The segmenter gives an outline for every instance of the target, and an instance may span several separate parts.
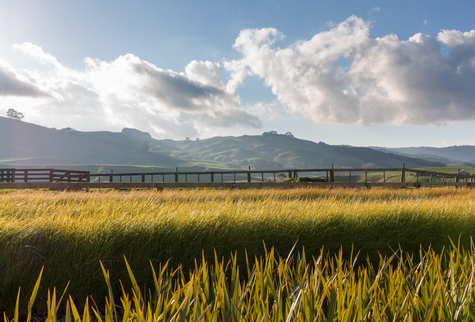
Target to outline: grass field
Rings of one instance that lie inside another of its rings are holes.
[[[40,310],[46,302],[48,288],[56,287],[62,291],[70,280],[68,291],[74,301],[81,301],[91,294],[100,304],[108,293],[99,260],[110,270],[112,294],[120,294],[119,278],[123,281],[126,289],[130,289],[123,255],[129,262],[140,287],[154,287],[150,262],[157,267],[169,260],[169,267],[181,266],[185,275],[195,268],[195,257],[199,262],[203,253],[206,260],[213,262],[215,249],[219,259],[224,258],[225,262],[236,254],[236,265],[244,271],[246,266],[245,249],[252,266],[255,256],[265,256],[264,242],[268,250],[273,246],[277,254],[285,258],[298,239],[294,253],[301,251],[304,245],[308,259],[320,256],[322,247],[334,254],[342,247],[344,260],[350,257],[352,248],[360,253],[358,265],[364,265],[366,256],[376,265],[379,260],[378,252],[391,255],[399,246],[417,259],[421,245],[426,250],[430,244],[436,253],[440,253],[443,247],[450,244],[449,235],[454,241],[459,238],[463,247],[470,248],[470,237],[475,231],[475,191],[468,189],[411,189],[333,190],[315,189],[271,190],[209,190],[146,192],[100,192],[90,193],[58,192],[11,192],[0,194],[0,310],[11,311],[14,306],[18,287],[22,286],[20,302],[25,307],[38,275],[44,265],[44,270],[37,301]]]

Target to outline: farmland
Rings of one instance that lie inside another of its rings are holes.
[[[12,312],[19,286],[23,288],[20,298],[21,307],[25,308],[31,291],[43,266],[44,270],[37,300],[38,310],[45,309],[48,288],[56,287],[61,293],[69,281],[68,292],[77,305],[89,295],[100,305],[108,292],[100,264],[109,270],[111,277],[111,292],[116,296],[120,295],[119,278],[124,284],[124,289],[129,290],[131,286],[124,258],[129,262],[138,284],[142,289],[153,288],[154,283],[150,262],[156,269],[168,261],[168,267],[181,267],[184,278],[204,259],[214,264],[214,254],[226,264],[233,253],[235,265],[244,272],[255,264],[255,257],[266,256],[266,250],[274,249],[276,261],[281,257],[285,259],[295,245],[294,258],[305,253],[309,263],[320,256],[332,258],[342,249],[340,263],[359,253],[356,267],[367,267],[366,257],[375,268],[383,255],[392,255],[399,247],[409,254],[413,254],[414,268],[423,257],[423,253],[431,247],[428,257],[437,258],[444,247],[450,247],[450,238],[456,243],[460,239],[461,247],[470,250],[470,237],[475,230],[475,192],[471,189],[438,189],[403,189],[341,190],[337,189],[251,190],[193,190],[153,192],[149,191],[115,192],[79,192],[13,191],[0,194],[0,271],[4,273],[0,279],[0,309]],[[462,260],[471,270],[470,262],[474,258],[467,256]]]

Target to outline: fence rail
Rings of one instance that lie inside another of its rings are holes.
[[[319,182],[312,182],[311,186],[325,186],[325,184],[336,184],[356,187],[363,186],[399,186],[406,183],[406,177],[410,176],[415,177],[407,186],[443,186],[450,182],[455,184],[462,183],[468,183],[461,186],[472,186],[475,181],[475,176],[457,173],[448,173],[402,168],[356,169],[339,169],[333,168],[309,169],[257,170],[238,170],[197,172],[179,171],[177,167],[176,172],[125,173],[100,173],[92,174],[87,171],[48,169],[0,169],[0,187],[14,186],[5,183],[23,183],[15,185],[20,188],[49,187],[68,187],[67,183],[73,183],[77,187],[89,188],[114,186],[118,188],[123,187],[146,187],[149,182],[152,187],[158,186],[153,183],[161,183],[161,187],[179,187],[203,187],[210,186],[223,187],[230,183],[234,188],[246,183],[249,187],[259,183],[258,187],[271,186],[283,186],[280,179],[284,177],[296,178],[300,175],[319,174]],[[367,176],[372,173],[382,174],[381,182],[370,182]],[[386,173],[392,173],[391,181],[386,182],[387,178]],[[394,182],[394,173],[399,181]],[[91,183],[84,185],[79,185],[75,183]],[[422,176],[430,178],[422,180]],[[359,180],[354,180],[357,175]],[[52,185],[53,183],[62,185]]]
[[[289,178],[297,178],[299,174],[320,173],[322,182],[337,182],[337,177],[344,182],[354,182],[354,175],[365,175],[364,182],[368,182],[368,174],[375,173],[382,173],[383,177],[383,182],[386,182],[386,172],[395,172],[400,173],[400,182],[406,182],[407,175],[416,177],[416,182],[419,182],[419,176],[430,176],[430,183],[435,178],[442,178],[443,182],[452,178],[456,182],[475,182],[475,176],[456,173],[446,173],[431,171],[402,168],[344,169],[331,168],[311,169],[262,170],[240,170],[218,171],[192,172],[182,171],[168,172],[140,173],[113,173],[112,169],[110,173],[90,174],[91,181],[96,182],[113,182],[152,182],[186,182],[222,182],[264,182],[265,180],[273,182],[280,181],[279,174],[283,174]],[[193,176],[198,179],[195,181],[189,181]]]
[[[13,168],[9,169],[0,169],[0,182],[14,183],[15,182],[48,182],[52,183],[73,182],[90,182],[90,173],[87,171],[63,170],[51,169],[16,169]]]

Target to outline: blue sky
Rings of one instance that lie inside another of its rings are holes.
[[[361,146],[439,146],[475,144],[472,132],[475,127],[475,42],[474,1],[362,1],[101,1],[0,1],[0,115],[5,116],[9,107],[24,113],[26,121],[57,128],[70,127],[85,131],[102,130],[119,131],[126,126],[150,132],[153,137],[174,139],[251,134],[260,134],[265,131],[292,132],[296,137],[333,144],[347,144]]]

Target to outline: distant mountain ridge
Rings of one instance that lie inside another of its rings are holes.
[[[462,146],[436,147],[407,147],[395,148],[375,147],[371,147],[371,148],[379,150],[386,152],[401,153],[407,155],[412,155],[416,157],[421,157],[427,159],[431,158],[435,160],[439,157],[441,162],[448,163],[464,162],[475,163],[475,146],[471,145],[462,145]]]
[[[296,138],[290,134],[280,135],[275,132],[268,132],[261,135],[233,137],[216,137],[200,140],[155,140],[148,133],[133,129],[125,128],[120,132],[99,131],[89,132],[76,131],[68,128],[61,130],[52,129],[16,120],[0,117],[0,165],[28,166],[60,165],[64,167],[82,165],[102,165],[129,166],[124,168],[148,166],[156,169],[173,170],[177,167],[197,171],[217,169],[246,169],[249,165],[254,169],[315,168],[328,168],[333,165],[338,168],[383,167],[402,167],[405,162],[406,168],[429,167],[440,167],[446,164],[391,153],[387,153],[364,147],[335,146]]]

